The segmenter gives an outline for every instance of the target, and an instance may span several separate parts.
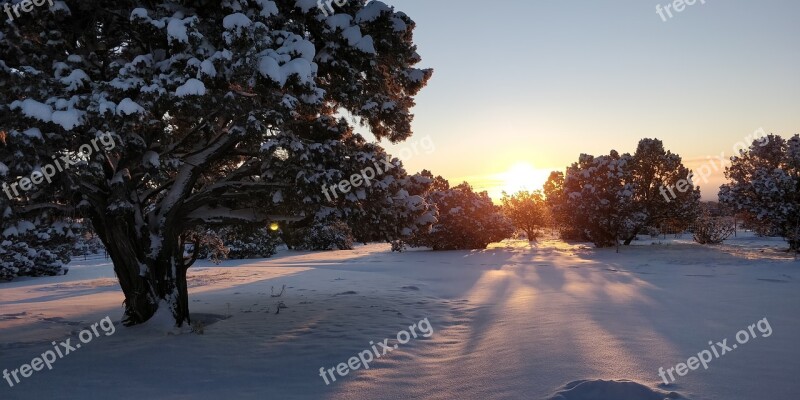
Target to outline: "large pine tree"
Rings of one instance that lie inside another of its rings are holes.
[[[381,155],[349,144],[361,142],[349,121],[358,120],[379,139],[402,141],[411,135],[413,97],[425,86],[433,71],[414,67],[420,60],[411,36],[415,25],[410,18],[379,1],[350,0],[330,17],[319,8],[316,0],[114,0],[65,0],[49,10],[41,7],[0,27],[0,130],[7,133],[0,149],[0,179],[9,186],[62,158],[71,165],[47,181],[16,194],[9,205],[16,219],[44,210],[88,217],[110,254],[125,297],[125,325],[147,322],[163,301],[170,307],[178,326],[189,322],[186,271],[193,260],[185,255],[184,246],[195,237],[193,230],[206,225],[305,219],[325,206],[336,207],[335,201],[327,201],[320,188],[350,176]],[[404,222],[412,227],[429,208],[417,206]],[[288,176],[279,169],[290,167],[296,174]],[[407,194],[396,188],[390,195]],[[340,157],[352,157],[355,162],[345,162]],[[32,145],[20,144],[34,137]],[[405,199],[411,205],[420,199]]]

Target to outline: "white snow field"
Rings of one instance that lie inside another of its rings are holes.
[[[11,387],[5,379],[0,382],[0,399],[563,399],[567,400],[756,399],[792,400],[800,397],[800,263],[778,249],[786,246],[779,240],[740,238],[718,247],[703,247],[685,239],[669,239],[656,246],[644,239],[619,253],[551,240],[532,246],[513,241],[482,251],[412,251],[392,254],[387,244],[366,245],[350,251],[312,253],[284,251],[272,259],[204,265],[190,269],[190,300],[194,321],[204,322],[204,334],[166,334],[170,323],[159,318],[144,326],[124,328],[119,323],[123,298],[110,265],[104,261],[74,261],[67,276],[27,279],[0,284],[0,368],[14,370],[69,338],[75,346],[79,332],[109,315],[116,325],[113,335],[100,335],[69,354]],[[428,339],[420,335],[386,355],[326,385],[319,368],[334,368],[389,337],[391,347],[398,332],[427,317],[434,331]],[[746,343],[687,373],[666,387],[658,373],[712,348],[709,341],[735,344],[738,331],[755,333]],[[285,284],[288,288],[280,298],[269,296],[274,286],[276,293]],[[275,314],[279,300],[287,306]]]

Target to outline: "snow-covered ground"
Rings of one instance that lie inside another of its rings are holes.
[[[526,243],[503,243],[484,251],[390,253],[388,245],[367,245],[348,252],[283,252],[271,259],[201,265],[190,270],[190,298],[194,320],[204,322],[204,334],[166,335],[162,320],[131,329],[119,325],[122,297],[109,263],[102,260],[72,262],[67,276],[27,279],[0,284],[0,369],[16,369],[68,338],[78,344],[78,332],[109,315],[117,325],[112,335],[101,335],[11,388],[5,380],[0,381],[0,399],[266,399],[592,399],[617,400],[678,398],[678,394],[690,399],[797,399],[800,392],[800,263],[778,250],[783,242],[744,237],[718,247],[702,247],[685,240],[643,240],[619,253],[548,240],[530,248]],[[428,338],[419,335],[376,361],[326,385],[319,368],[334,368],[388,337],[393,345],[398,332],[427,317],[434,331]],[[711,362],[665,386],[657,374],[711,347],[708,341],[734,343],[737,332],[766,318],[773,333],[767,336],[755,327],[756,338]],[[273,286],[277,293],[284,284],[288,287],[281,297],[270,297]],[[276,315],[279,300],[287,306]]]

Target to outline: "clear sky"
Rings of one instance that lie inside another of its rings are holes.
[[[656,12],[656,5],[667,6],[667,0],[493,0],[383,0],[416,20],[415,41],[423,58],[421,66],[435,68],[433,79],[417,98],[415,136],[404,144],[387,146],[394,155],[414,141],[429,135],[437,148],[432,153],[418,152],[404,163],[410,172],[427,168],[455,183],[467,179],[478,189],[489,190],[493,197],[504,187],[512,187],[505,177],[516,180],[535,175],[530,181],[539,181],[547,170],[564,168],[582,153],[607,154],[610,149],[632,153],[641,137],[655,137],[664,141],[667,148],[681,155],[689,168],[696,168],[710,156],[732,155],[734,145],[758,129],[788,137],[800,131],[800,0],[706,0],[687,7],[664,21]],[[702,186],[705,199],[715,199],[721,173]],[[512,168],[517,172],[498,176]]]

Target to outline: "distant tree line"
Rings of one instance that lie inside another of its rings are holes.
[[[540,230],[549,227],[556,229],[562,239],[593,242],[598,248],[628,245],[641,234],[677,233],[690,231],[697,242],[703,244],[718,244],[735,233],[737,221],[741,220],[744,227],[763,235],[783,237],[789,244],[790,251],[797,251],[800,232],[800,135],[787,140],[771,134],[767,145],[761,140],[754,141],[750,147],[731,159],[731,164],[724,172],[730,182],[720,187],[719,203],[700,203],[700,189],[691,182],[691,172],[683,165],[681,157],[665,149],[659,139],[641,139],[634,154],[620,154],[613,150],[607,155],[595,156],[584,154],[564,172],[552,172],[542,191],[519,193],[502,197],[503,211],[512,221],[517,229],[524,231],[529,240],[535,240]]]

